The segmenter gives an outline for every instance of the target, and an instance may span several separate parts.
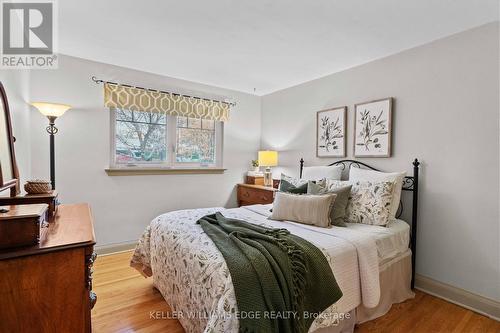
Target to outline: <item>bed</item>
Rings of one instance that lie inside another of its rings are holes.
[[[153,278],[153,283],[172,308],[171,316],[179,320],[186,332],[238,332],[238,321],[236,300],[230,274],[222,255],[196,221],[205,215],[221,212],[225,217],[243,220],[247,222],[274,228],[283,228],[315,245],[325,256],[343,293],[343,297],[315,319],[308,332],[353,332],[355,324],[371,320],[387,313],[392,305],[413,297],[413,270],[415,258],[418,186],[418,161],[414,160],[414,176],[405,178],[403,190],[412,192],[412,219],[410,224],[398,219],[390,222],[386,227],[382,227],[353,223],[344,228],[324,228],[287,221],[276,221],[268,219],[272,205],[258,205],[227,209],[220,207],[174,211],[158,216],[147,227],[139,241],[130,264],[145,276]],[[333,163],[347,169],[353,165],[376,170],[360,161],[343,160]],[[301,158],[300,169],[301,175],[304,163]],[[402,202],[398,216],[402,215]]]

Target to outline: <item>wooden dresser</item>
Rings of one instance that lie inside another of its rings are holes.
[[[92,291],[92,265],[95,259],[93,249],[95,242],[92,215],[88,204],[75,204],[73,205],[60,205],[54,218],[50,220],[49,226],[41,231],[40,243],[33,246],[0,250],[0,332],[69,332],[73,333],[84,332],[91,332],[91,310],[97,298]]]
[[[238,205],[240,206],[258,204],[269,204],[273,202],[274,198],[274,194],[277,190],[276,188],[259,185],[243,184],[237,184],[237,195]]]

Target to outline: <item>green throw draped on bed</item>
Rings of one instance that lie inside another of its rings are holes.
[[[239,331],[244,333],[279,332],[307,332],[315,317],[341,298],[342,293],[336,282],[330,267],[323,253],[316,247],[307,241],[290,233],[285,229],[272,229],[252,224],[241,220],[226,218],[220,213],[199,218],[198,222],[223,255],[232,278],[239,314]]]

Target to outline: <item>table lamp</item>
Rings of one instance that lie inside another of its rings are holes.
[[[272,166],[277,166],[278,164],[278,155],[277,151],[271,151],[267,150],[269,151],[259,151],[258,153],[258,157],[259,165],[262,166],[266,167],[264,174],[264,185],[267,186],[273,186],[272,174],[271,169]]]
[[[50,134],[50,174],[52,189],[53,191],[55,188],[55,148],[54,135],[58,132],[58,128],[55,125],[55,120],[59,117],[63,115],[71,106],[63,104],[52,103],[38,102],[34,102],[30,104],[38,109],[40,113],[41,113],[49,119],[49,126],[46,127],[46,131]]]

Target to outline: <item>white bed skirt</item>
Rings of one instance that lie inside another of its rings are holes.
[[[415,296],[411,289],[411,274],[412,270],[411,263],[411,253],[409,250],[404,254],[399,256],[384,264],[380,268],[380,280],[381,296],[379,304],[374,308],[369,309],[361,305],[349,312],[348,319],[347,317],[339,322],[339,325],[318,329],[313,333],[353,333],[355,325],[375,319],[384,315],[388,312],[393,304],[400,303]]]

